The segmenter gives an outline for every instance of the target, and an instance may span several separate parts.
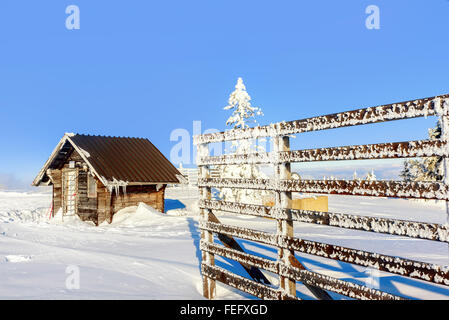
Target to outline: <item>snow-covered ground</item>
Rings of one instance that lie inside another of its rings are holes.
[[[57,216],[50,222],[48,218],[51,194],[35,194],[0,192],[0,299],[180,299],[202,299],[198,249],[199,239],[197,218],[187,214],[186,209],[177,209],[169,211],[169,215],[163,215],[143,204],[136,208],[125,209],[116,215],[112,224],[96,227],[73,218],[65,217],[64,223]],[[80,277],[79,289],[67,289],[66,282],[72,279],[74,267],[78,268]],[[221,296],[232,298],[241,297],[228,290],[221,290]],[[184,206],[177,200],[168,200],[168,207]],[[191,201],[184,197],[184,202],[189,205]]]
[[[51,195],[47,193],[0,192],[0,299],[202,299],[201,288],[198,218],[196,213],[198,191],[194,189],[171,188],[166,191],[166,216],[143,204],[123,210],[114,216],[113,223],[97,227],[70,217],[55,217],[51,221],[48,217]],[[449,266],[449,248],[447,244],[430,241],[383,235],[307,224],[297,223],[295,227],[296,236],[309,239]],[[381,273],[372,277],[364,268],[301,254],[298,258],[311,270],[364,284],[378,285],[380,289],[410,298],[429,299],[449,299],[449,287],[433,285],[422,281]],[[395,199],[380,199],[361,197],[329,196],[329,207],[331,211],[441,223],[446,223],[446,213],[442,204]],[[222,222],[262,230],[275,231],[275,224],[272,220],[244,216],[222,215],[218,217]],[[274,248],[245,241],[239,241],[246,251],[268,257],[277,257]],[[253,298],[218,283],[217,297],[221,299]],[[216,264],[245,276],[245,271],[236,263],[217,257]],[[313,298],[306,288],[298,284],[299,297]],[[79,289],[73,289],[71,280],[79,272]],[[277,278],[266,274],[275,283]]]

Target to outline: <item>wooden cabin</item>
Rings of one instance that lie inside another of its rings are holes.
[[[171,163],[148,139],[139,138],[96,136],[66,133],[60,141],[32,184],[33,186],[49,185],[53,186],[53,215],[61,209],[63,215],[78,215],[83,221],[92,221],[97,225],[105,221],[111,222],[114,213],[125,207],[134,206],[141,202],[145,203],[164,213],[164,197],[166,185],[179,183],[179,172]]]

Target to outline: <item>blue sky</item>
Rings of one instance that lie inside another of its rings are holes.
[[[390,1],[267,1],[259,0],[195,1],[93,1],[79,0],[63,1],[1,0],[0,6],[0,184],[29,184],[65,132],[106,135],[148,137],[167,157],[175,143],[169,140],[171,132],[178,127],[192,131],[192,121],[201,119],[203,129],[214,128],[224,130],[228,112],[223,109],[238,77],[243,78],[255,105],[261,107],[265,115],[259,122],[264,124],[448,93],[449,71],[449,0],[420,1],[402,0]],[[297,147],[326,146],[426,138],[426,128],[434,125],[435,118],[422,121],[413,120],[360,128],[297,136]],[[365,8],[372,4],[380,7],[380,30],[368,30],[365,26]],[[80,30],[66,30],[66,7],[73,4],[80,7]]]

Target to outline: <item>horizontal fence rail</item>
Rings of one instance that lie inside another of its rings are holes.
[[[351,298],[360,299],[397,300],[402,300],[403,298],[350,282],[344,281],[328,276],[311,272],[282,264],[277,261],[273,261],[253,255],[247,254],[212,243],[201,242],[201,250],[205,251],[242,263],[248,264],[275,273],[279,273],[296,279],[296,280],[312,286],[344,295]]]
[[[406,237],[415,239],[449,243],[449,225],[331,212],[292,209],[292,194],[296,192],[308,194],[333,194],[337,195],[434,200],[444,200],[448,209],[449,193],[449,128],[449,94],[420,99],[321,116],[241,130],[234,130],[195,136],[194,141],[198,146],[197,164],[200,170],[198,185],[201,195],[199,205],[202,215],[200,226],[202,237],[200,248],[203,253],[202,271],[204,296],[210,299],[215,297],[215,280],[263,299],[296,299],[296,282],[303,283],[317,299],[333,299],[327,292],[332,292],[355,299],[399,300],[404,298],[386,292],[307,270],[295,256],[295,252],[343,262],[400,276],[407,277],[443,286],[449,286],[449,267],[332,244],[294,237],[294,222],[312,224],[328,227]],[[310,162],[412,158],[417,157],[442,157],[445,170],[443,181],[415,181],[319,180],[291,179],[290,163]],[[290,150],[289,135],[307,132],[421,117],[438,116],[442,127],[441,137],[436,139],[298,150]],[[216,156],[209,156],[208,144],[226,141],[261,138],[270,136],[274,143],[274,151]],[[273,165],[276,176],[268,179],[210,177],[210,166],[242,165]],[[249,204],[211,199],[212,188],[242,190],[262,190],[274,193],[275,205]],[[277,232],[273,233],[220,223],[213,213],[228,213],[268,218],[276,222]],[[234,238],[260,243],[278,249],[277,259],[269,259],[253,254],[247,254]],[[239,262],[249,274],[252,280],[215,266],[215,255]],[[279,276],[279,285],[273,285],[259,269]],[[225,246],[214,243],[214,233]]]
[[[410,182],[388,181],[345,180],[279,180],[279,181],[268,179],[245,179],[241,178],[233,179],[207,178],[198,180],[199,187],[222,188],[230,188],[247,189],[298,192],[324,194],[332,194],[362,196],[388,197],[403,198],[443,200],[448,200],[448,186],[442,183],[432,182]]]
[[[244,204],[233,202],[206,200],[200,200],[199,204],[199,208],[229,212],[241,215],[249,215],[267,218],[278,219],[291,219],[298,222],[330,226],[354,230],[365,231],[423,239],[449,243],[449,226],[433,223],[428,223],[395,219],[372,217],[337,213],[278,208],[268,206]]]
[[[283,122],[275,124],[241,130],[233,130],[222,132],[194,136],[193,140],[195,144],[203,144],[235,140],[248,139],[252,139],[262,137],[284,136],[293,134],[352,126],[376,123],[397,120],[407,119],[437,115],[447,115],[449,94],[421,99],[413,100],[381,106],[355,110],[287,122]]]
[[[423,262],[380,254],[313,241],[296,238],[289,238],[280,236],[276,236],[269,233],[235,226],[218,224],[209,222],[200,225],[201,229],[210,231],[214,233],[221,233],[247,240],[284,248],[292,248],[296,251],[307,254],[318,256],[371,268],[417,279],[444,285],[449,286],[449,267],[440,266]]]
[[[237,275],[231,273],[226,270],[219,267],[202,263],[201,268],[203,276],[206,276],[214,280],[217,280],[230,286],[262,299],[273,300],[287,300],[287,296],[283,296],[281,291],[261,284],[256,282]]]
[[[308,285],[321,288],[321,289],[333,292],[355,299],[364,300],[405,300],[404,298],[397,296],[364,286],[349,282],[337,279],[321,274],[299,269],[281,264],[279,273],[286,277],[291,278]]]
[[[406,158],[422,157],[445,156],[449,156],[448,146],[446,141],[436,140],[419,140],[415,141],[363,145],[322,148],[316,149],[299,150],[283,152],[270,152],[215,156],[202,157],[198,160],[200,165],[220,165],[255,164],[284,163],[324,161],[353,160],[368,160],[383,159]]]

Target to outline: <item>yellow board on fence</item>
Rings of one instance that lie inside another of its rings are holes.
[[[328,197],[326,196],[317,196],[315,197],[295,199],[292,200],[292,209],[303,210],[317,211],[322,212],[327,212],[328,210]],[[274,201],[272,200],[264,202],[265,207],[266,206],[274,206]]]

